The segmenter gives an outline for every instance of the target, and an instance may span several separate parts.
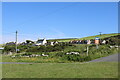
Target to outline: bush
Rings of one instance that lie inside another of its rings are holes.
[[[91,57],[89,56],[82,56],[74,54],[75,55],[65,55],[65,57],[63,57],[69,61],[79,62],[90,61],[91,59]]]
[[[16,50],[15,46],[14,45],[8,46],[10,45],[6,45],[4,48],[3,52],[15,52]]]
[[[33,54],[31,53],[23,53],[25,54],[21,54],[21,56],[29,56]]]
[[[64,50],[68,45],[69,47],[68,43],[59,43],[61,44],[57,44],[53,46],[50,45],[46,46],[40,45],[42,46],[32,46],[28,48],[26,52],[49,52],[60,51]],[[71,46],[71,45],[70,44],[70,46]]]

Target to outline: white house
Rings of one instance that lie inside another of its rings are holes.
[[[1,50],[5,49],[1,47],[0,50]]]
[[[106,44],[106,40],[104,40],[103,39],[102,44]]]
[[[91,44],[91,41],[89,40],[87,40],[87,44]]]
[[[58,44],[58,42],[56,41],[54,42],[50,42],[50,46],[51,44],[52,46],[56,44]]]
[[[58,44],[57,40],[55,43],[56,44]]]
[[[36,41],[36,45],[39,46],[39,45],[43,45],[47,44],[47,40],[45,38],[43,39],[39,39]]]
[[[50,46],[51,44],[53,47],[54,43],[55,42],[50,42]]]

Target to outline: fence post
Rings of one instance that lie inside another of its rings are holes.
[[[89,47],[89,46],[87,46],[87,55],[88,57]]]

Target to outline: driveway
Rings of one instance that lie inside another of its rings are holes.
[[[114,54],[106,57],[99,58],[88,62],[118,62],[118,56],[120,57],[120,53],[119,56],[118,54]]]

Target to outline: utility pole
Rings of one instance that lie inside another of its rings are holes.
[[[99,47],[97,43],[96,46],[97,50]]]
[[[102,32],[98,32],[100,33],[100,38],[101,38]],[[100,40],[100,44],[101,43],[101,39],[98,40]]]
[[[17,52],[17,36],[18,32],[16,30],[16,54]]]
[[[102,32],[98,32],[100,33],[100,37]]]

